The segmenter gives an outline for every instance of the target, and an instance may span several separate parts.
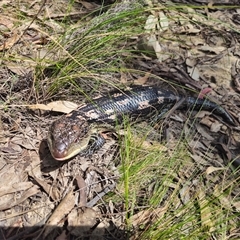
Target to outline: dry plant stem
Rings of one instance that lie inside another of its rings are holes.
[[[182,77],[181,77],[178,78],[178,81],[185,84],[185,85],[189,85],[200,90],[202,89],[201,85],[197,83],[194,81],[193,80],[189,75],[178,66],[175,66],[174,69],[176,69],[176,70],[179,75],[180,72],[181,76],[183,76],[187,79],[182,79]]]
[[[180,100],[167,112],[167,114],[165,116],[164,124],[166,122],[169,117],[170,116],[174,113],[173,112],[179,108],[179,105],[180,107],[185,100],[184,98]]]
[[[43,2],[37,13],[29,24],[28,27],[25,28],[21,36],[23,36],[33,23],[35,21],[42,10],[47,1],[48,0],[43,0]]]
[[[98,201],[109,192],[115,188],[116,184],[117,183],[114,183],[110,185],[103,189],[103,191],[96,196],[90,201],[86,204],[87,207],[91,207],[95,206]]]

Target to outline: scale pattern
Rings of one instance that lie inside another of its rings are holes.
[[[93,136],[99,143],[95,144],[99,149],[104,143],[101,131],[105,130],[117,124],[121,124],[121,123],[125,115],[131,119],[135,119],[141,116],[147,118],[153,114],[161,115],[161,112],[165,112],[171,109],[177,102],[181,100],[181,104],[177,107],[180,109],[207,110],[222,117],[224,121],[231,125],[235,125],[234,120],[228,112],[220,106],[215,103],[208,100],[189,97],[178,96],[174,92],[157,87],[151,86],[133,86],[127,90],[121,92],[121,90],[110,92],[105,95],[92,100],[90,103],[82,105],[68,114],[63,116],[51,125],[48,137],[48,142],[49,148],[53,157],[58,160],[65,160],[71,158],[80,153],[86,152],[91,153],[88,148],[92,149],[94,148],[88,145],[93,144]]]

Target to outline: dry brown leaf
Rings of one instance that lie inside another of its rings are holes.
[[[39,177],[41,176],[40,167],[38,166],[28,171],[29,176],[31,176],[44,190],[54,201],[58,201],[59,200],[61,195],[59,189],[51,184],[48,183],[48,182],[41,178]]]
[[[14,192],[26,190],[32,187],[33,185],[33,183],[29,182],[21,182],[19,183],[17,182],[15,183],[1,186],[0,189],[0,196],[2,196],[6,194],[14,193]]]
[[[0,210],[3,210],[11,208],[14,206],[18,205],[24,201],[28,198],[38,193],[39,191],[40,193],[40,190],[38,186],[35,185],[33,186],[29,189],[23,193],[21,197],[16,199],[13,195],[11,200],[4,203],[0,205]]]
[[[79,204],[78,206],[82,208],[82,207],[86,207],[87,199],[87,187],[86,183],[83,178],[79,173],[76,177],[77,184],[79,189],[80,198],[79,200]]]
[[[232,66],[236,63],[238,57],[236,56],[232,56],[229,54],[227,54],[223,56],[218,60],[213,63],[209,64],[210,63],[205,63],[199,64],[197,65],[200,72],[200,77],[203,79],[211,79],[211,77],[214,77],[215,82],[217,86],[220,86],[225,88],[226,89],[230,89],[231,87],[232,80],[231,71]]]
[[[10,18],[6,16],[0,16],[0,25],[4,25],[5,26],[9,29],[12,29],[14,25],[12,18],[10,21]],[[1,2],[0,5],[1,7]]]
[[[199,133],[205,138],[209,141],[213,141],[215,139],[208,133],[209,132],[204,129],[206,128],[204,128],[199,124],[196,124],[196,128]]]
[[[210,128],[210,131],[213,132],[219,132],[221,128],[223,125],[223,124],[219,122],[216,122],[212,123],[212,124]]]
[[[197,28],[193,25],[189,23],[190,24],[186,24],[185,26],[185,30],[186,28],[187,30],[188,35],[190,33],[198,33],[202,30],[199,28]],[[199,39],[199,36],[198,37]]]
[[[48,104],[43,104],[27,105],[29,108],[35,110],[35,109],[39,109],[49,111],[53,111],[65,113],[70,113],[70,112],[78,107],[78,105],[72,102],[68,101],[55,101]]]
[[[100,6],[101,5],[97,5],[96,3],[87,2],[85,1],[81,1],[81,3],[86,9],[90,10],[94,10]]]
[[[16,31],[14,31],[11,37],[6,40],[0,47],[0,51],[5,50],[10,48],[16,43],[17,43],[21,36],[21,34],[20,34]]]
[[[221,52],[227,49],[224,47],[219,46],[215,47],[217,46],[212,47],[207,45],[202,45],[204,46],[199,46],[198,50],[199,49],[201,51],[208,52],[212,52],[216,54],[218,54],[223,53]]]
[[[202,118],[200,122],[200,123],[209,127],[211,127],[212,123],[212,121],[207,117],[203,118]]]
[[[6,143],[4,147],[1,147],[1,151],[7,153],[11,155],[20,155],[22,151],[22,147],[17,144],[11,143]]]
[[[199,71],[196,65],[196,60],[193,58],[187,58],[186,61],[188,75],[192,77],[191,78],[197,81],[199,81],[200,76],[199,75]]]
[[[232,203],[234,207],[235,207],[238,212],[240,212],[240,201],[236,201],[238,202],[234,202]]]
[[[190,199],[190,195],[191,189],[189,185],[187,185],[183,186],[179,191],[179,194],[182,202],[184,203],[182,204],[186,204],[188,203]]]
[[[135,80],[134,79],[134,84],[137,85],[142,85],[146,84],[146,83],[148,79],[151,74],[152,73],[148,72],[145,74],[145,76],[139,78]]]
[[[131,219],[129,219],[132,224],[132,225],[136,227],[139,226],[153,222],[157,219],[161,218],[166,212],[168,210],[168,206],[165,206],[165,207],[153,209],[149,209],[141,211],[134,215],[129,218]]]
[[[35,147],[36,141],[35,143],[33,139],[28,139],[24,134],[20,134],[15,136],[10,140],[11,144],[18,145],[19,145],[25,148],[26,149],[30,150],[34,150],[37,148]]]
[[[170,57],[170,54],[163,53],[162,51],[162,47],[159,42],[155,34],[156,30],[159,32],[160,31],[166,31],[164,30],[168,29],[168,20],[164,13],[162,12],[159,13],[159,18],[153,15],[149,15],[146,22],[144,27],[146,32],[149,34],[147,37],[142,38],[143,42],[142,43],[142,47],[146,50],[150,52],[150,53],[154,51],[157,58],[160,62],[162,62]]]
[[[187,70],[190,77],[196,81],[199,81],[200,78],[199,73],[200,75],[198,68],[196,67],[191,67],[193,68],[189,67],[188,66]]]
[[[200,111],[198,111],[195,116],[197,118],[204,118],[205,116],[209,116],[210,114],[210,112],[202,110]]]
[[[126,84],[128,82],[127,78],[128,80],[127,74],[123,72],[120,72],[120,76],[121,74],[120,79],[120,83]]]
[[[18,183],[24,182],[25,180],[25,174],[16,174],[16,170],[14,164],[10,164],[12,165],[5,165],[4,169],[5,170],[0,172],[1,186],[13,186]],[[1,203],[1,198],[0,201]]]
[[[231,196],[229,196],[229,200],[225,195],[223,195],[222,189],[221,191],[221,187],[222,186],[216,185],[214,189],[213,195],[221,202],[221,204],[225,209],[232,210],[232,206],[231,201],[232,201]]]
[[[97,216],[98,218],[96,211],[91,208],[83,208],[85,209],[77,208],[79,209],[74,209],[69,213],[68,218],[68,222],[69,224],[68,229],[71,233],[72,234],[79,237],[83,237],[87,231],[88,231],[95,225],[97,221]]]
[[[211,166],[207,168],[205,172],[206,172],[206,175],[208,175],[216,171],[221,171],[225,169],[223,168],[221,168],[217,167],[219,168]]]
[[[161,32],[167,30],[169,26],[169,22],[167,16],[163,13],[165,12],[160,11],[162,12],[159,12],[159,17],[160,27],[159,32]]]
[[[31,67],[29,63],[29,66],[24,66],[26,62],[22,63],[22,64],[11,62],[11,63],[4,61],[4,65],[12,72],[19,76],[26,76],[26,74],[27,74],[31,71]],[[28,64],[30,61],[29,59]],[[36,66],[36,61],[35,64]]]
[[[201,220],[201,224],[202,226],[207,228],[211,232],[213,230],[214,226],[214,224],[211,219],[212,217],[212,210],[209,206],[207,199],[205,195],[205,192],[201,189],[200,188],[197,194],[198,194],[198,201],[200,208]]]
[[[157,29],[161,29],[160,28],[159,22],[157,17],[153,15],[149,15],[146,21],[144,28],[148,34],[149,33],[153,32]]]
[[[155,35],[153,34],[151,34],[148,39],[147,45],[153,48],[157,57],[157,59],[161,62],[162,62],[170,57],[170,56],[162,53],[162,48]]]
[[[165,152],[169,149],[168,148],[159,142],[157,141],[143,141],[141,145],[141,148],[147,150],[157,150]],[[135,137],[134,140],[137,144],[138,143],[142,141],[141,138],[139,138]]]

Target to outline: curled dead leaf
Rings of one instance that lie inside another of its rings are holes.
[[[28,105],[29,108],[34,110],[37,109],[49,111],[52,111],[66,113],[70,113],[70,112],[78,107],[78,105],[72,102],[68,101],[53,101],[55,102],[51,102],[48,104],[42,104]]]
[[[210,166],[210,168],[209,166],[206,170],[206,174],[208,175],[216,171],[221,171],[225,168],[222,168]]]

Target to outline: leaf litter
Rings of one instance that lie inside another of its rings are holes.
[[[2,64],[0,78],[1,84],[8,87],[0,89],[1,100],[7,103],[5,110],[1,107],[1,131],[0,142],[1,160],[0,217],[5,237],[20,236],[23,240],[29,233],[35,236],[43,236],[42,239],[65,238],[70,232],[74,237],[95,236],[103,238],[106,232],[118,239],[125,239],[126,235],[124,204],[120,201],[108,202],[103,199],[108,192],[114,190],[120,174],[114,161],[119,162],[119,146],[115,134],[107,133],[109,137],[105,146],[88,160],[80,156],[64,165],[51,159],[45,140],[50,123],[57,116],[52,116],[53,111],[65,113],[71,111],[74,98],[62,94],[62,98],[69,101],[53,101],[47,104],[38,103],[40,99],[33,94],[34,90],[33,84],[23,86],[20,76],[33,71],[41,60],[54,61],[62,54],[50,54],[46,44],[58,35],[63,33],[63,29],[58,21],[68,17],[73,20],[96,10],[100,5],[89,2],[76,2],[70,10],[66,12],[66,1],[50,4],[45,1],[44,10],[40,12],[35,22],[30,25],[31,18],[27,22],[21,21],[17,18],[18,9],[28,17],[35,17],[41,7],[39,2],[35,2],[29,6],[29,1],[24,0],[20,9],[11,1],[2,1],[0,5],[6,4],[8,12],[13,9],[11,17],[4,10],[0,20],[0,25],[4,27],[5,37],[0,39],[0,51],[5,54]],[[239,38],[238,34],[230,29],[240,29],[231,11],[225,10],[194,9],[186,7],[184,12],[166,9],[161,3],[155,4],[158,8],[152,9],[146,21],[145,33],[137,39],[136,46],[149,50],[152,54],[145,53],[133,60],[131,67],[146,72],[146,76],[136,75],[140,83],[158,83],[153,76],[173,79],[181,86],[189,87],[197,92],[203,89],[212,88],[207,97],[224,106],[238,119],[239,106],[237,65],[238,60]],[[158,142],[148,139],[142,142],[143,151],[149,152],[156,147],[172,156],[182,133],[194,136],[185,140],[191,154],[178,159],[186,164],[180,172],[174,166],[172,175],[176,182],[163,182],[169,190],[166,194],[165,201],[152,211],[148,209],[137,211],[130,218],[135,233],[132,239],[141,239],[141,226],[149,227],[156,220],[164,216],[170,209],[170,198],[174,200],[176,210],[191,203],[192,195],[197,198],[202,227],[214,232],[215,224],[214,216],[207,197],[210,191],[218,199],[221,205],[229,211],[239,211],[239,188],[235,187],[235,191],[226,195],[225,188],[233,181],[231,171],[224,166],[239,156],[239,128],[228,130],[225,126],[210,114],[202,111],[196,114],[174,111],[175,117],[170,117],[166,129],[167,148]],[[236,233],[237,223],[233,218],[229,235]],[[189,118],[201,119],[194,127],[190,122],[183,125]],[[19,104],[28,105],[31,110],[11,106]],[[124,76],[126,84],[133,74]],[[35,225],[40,227],[27,230],[26,227]],[[20,229],[20,233],[16,233],[10,226]],[[145,194],[151,196],[151,191],[145,188]],[[179,193],[179,198],[174,198],[174,190]],[[186,212],[187,208],[175,215],[180,218],[182,212]],[[139,137],[135,137],[136,144],[142,141]],[[164,224],[159,224],[159,230],[164,230]],[[43,90],[48,79],[44,79]],[[83,180],[76,183],[80,175]],[[183,95],[187,92],[179,88]],[[200,180],[204,176],[206,183]],[[153,5],[149,0],[146,4]],[[69,225],[65,229],[66,221]],[[22,93],[21,99],[18,93]],[[120,135],[124,137],[124,131]],[[164,176],[164,170],[160,175]],[[38,109],[42,110],[39,114]]]

